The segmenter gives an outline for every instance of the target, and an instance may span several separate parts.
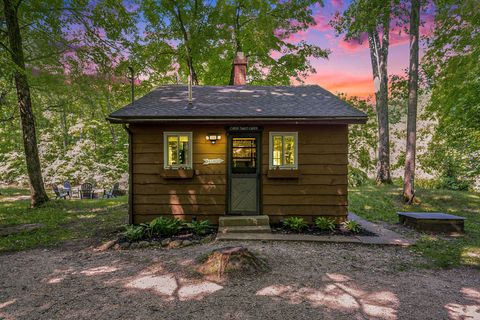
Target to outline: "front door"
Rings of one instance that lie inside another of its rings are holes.
[[[259,214],[260,204],[260,187],[259,183],[260,173],[260,158],[261,154],[260,149],[260,133],[230,133],[228,140],[228,146],[229,158],[228,169],[229,173],[228,186],[228,214]]]

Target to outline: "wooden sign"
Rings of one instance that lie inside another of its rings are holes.
[[[224,159],[218,158],[214,158],[216,159],[203,159],[203,165],[218,164],[220,164],[224,162]]]
[[[232,126],[227,129],[230,131],[238,131],[245,132],[254,131],[258,131],[259,129],[259,127],[257,126]]]

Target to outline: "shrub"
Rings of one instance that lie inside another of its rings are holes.
[[[182,223],[178,219],[172,218],[159,217],[154,219],[148,224],[143,224],[147,231],[148,237],[157,236],[162,236],[166,237],[171,236],[178,233]]]
[[[361,170],[360,169],[349,166],[348,171],[348,185],[353,187],[357,187],[363,185],[368,184],[370,181],[367,174]]]
[[[145,233],[145,229],[143,226],[131,225],[127,225],[126,227],[125,225],[125,230],[124,234],[128,241],[133,242],[141,240],[144,237]]]
[[[353,233],[359,233],[361,229],[361,227],[359,223],[353,220],[350,220],[343,222],[343,224],[342,224],[345,229]]]
[[[204,235],[208,232],[211,227],[209,222],[208,220],[204,220],[202,221],[192,221],[191,223],[187,224],[188,228],[191,229],[194,234],[199,235]]]
[[[327,231],[334,231],[336,227],[335,220],[330,218],[324,217],[319,217],[315,219],[315,224],[318,229]]]
[[[284,220],[284,225],[289,229],[296,232],[300,232],[301,230],[306,228],[308,225],[306,221],[302,218],[298,217],[290,217]]]

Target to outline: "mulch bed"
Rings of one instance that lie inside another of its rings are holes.
[[[131,249],[144,248],[152,246],[159,246],[171,248],[175,248],[187,246],[197,244],[209,242],[215,239],[216,233],[216,229],[212,229],[203,235],[197,235],[193,233],[186,230],[182,230],[175,235],[168,237],[159,237],[145,238],[139,241],[133,242],[128,241],[126,237],[122,234],[119,234],[118,239],[114,241],[115,247],[112,243],[112,247],[115,249]]]
[[[283,224],[272,224],[271,227],[272,233],[289,234],[301,234],[323,236],[368,236],[377,237],[378,235],[362,228],[360,228],[360,232],[356,233],[353,233],[341,227],[334,230],[335,231],[324,230],[320,230],[313,226],[309,226],[301,231],[300,232],[296,232],[286,228]]]

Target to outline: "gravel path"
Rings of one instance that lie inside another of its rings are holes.
[[[170,250],[154,249],[96,252],[91,249],[62,248],[53,250],[36,250],[0,255],[0,318],[9,319],[480,319],[480,274],[478,270],[464,268],[451,270],[427,270],[416,267],[423,261],[406,248],[340,244],[277,242],[250,242],[243,244],[267,259],[272,268],[271,272],[254,276],[224,280],[203,278],[193,272],[196,257],[215,248],[240,244],[223,242]]]

